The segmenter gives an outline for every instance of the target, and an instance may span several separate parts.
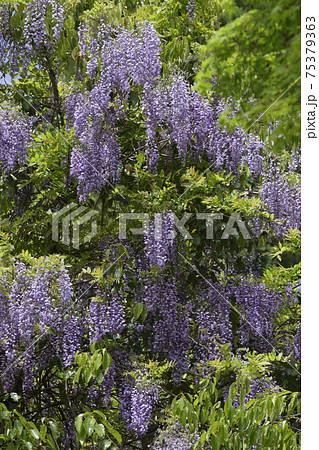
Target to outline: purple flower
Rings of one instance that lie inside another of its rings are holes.
[[[174,219],[172,211],[167,213],[157,213],[154,220],[145,234],[144,238],[146,254],[150,265],[156,265],[160,268],[163,269],[166,265],[171,263],[172,255],[174,244]]]
[[[1,289],[5,289],[6,297],[1,309],[1,318],[0,337],[1,347],[4,354],[4,368],[9,369],[9,376],[5,378],[5,389],[11,389],[15,374],[22,368],[24,376],[23,387],[26,396],[32,389],[35,376],[38,370],[42,370],[54,355],[61,357],[66,366],[72,363],[76,352],[80,347],[83,333],[76,312],[72,311],[72,316],[68,315],[72,300],[72,287],[68,273],[65,269],[53,264],[47,259],[40,259],[32,267],[18,261],[13,268],[11,278],[7,277],[1,281]],[[24,353],[23,359],[18,358]]]
[[[18,114],[11,110],[3,109],[0,112],[0,167],[4,173],[9,173],[13,171],[17,165],[23,165],[26,161],[27,150],[31,137],[31,129],[32,121],[21,113]]]
[[[195,11],[196,9],[196,4],[195,0],[188,0],[186,7],[188,17],[190,22],[194,22]]]
[[[270,166],[268,171],[264,171],[261,192],[261,199],[264,203],[269,213],[274,215],[275,221],[271,223],[271,227],[277,237],[281,237],[288,232],[290,228],[295,229],[300,229],[301,225],[301,191],[300,184],[294,180],[289,180],[289,173],[283,173],[280,170],[278,161],[274,161]],[[294,169],[298,163],[295,159],[292,169]]]
[[[87,320],[89,328],[90,338],[90,343],[100,341],[106,333],[110,333],[114,336],[121,333],[123,331],[125,324],[125,308],[121,301],[117,296],[113,296],[113,298],[105,300],[99,299],[100,300],[92,299],[89,308],[89,312]]]
[[[139,374],[135,381],[131,377],[124,382],[119,392],[120,402],[120,408],[123,419],[128,429],[134,431],[137,437],[144,435],[147,432],[152,413],[154,406],[158,400],[158,387],[151,382],[145,380]]]

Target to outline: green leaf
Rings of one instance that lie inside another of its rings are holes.
[[[112,358],[110,354],[104,349],[103,351],[103,355],[102,364],[103,368],[105,371],[110,368],[112,362]]]
[[[113,442],[107,439],[106,439],[102,441],[101,446],[101,450],[107,449],[111,447],[113,443],[111,443]]]
[[[52,433],[55,438],[57,438],[58,434],[58,431],[56,422],[55,422],[51,420],[49,423],[49,425],[51,429]]]
[[[16,28],[18,28],[20,24],[21,18],[20,14],[19,14],[16,12],[15,14],[11,16],[10,21],[10,23],[11,27]]]
[[[104,437],[105,435],[105,429],[103,424],[96,423],[94,427],[94,431],[96,432],[99,437]]]
[[[186,424],[186,410],[184,410],[186,409],[182,410],[180,416],[179,415],[179,420],[183,427],[184,426],[185,428]]]
[[[16,419],[14,423],[14,426],[17,431],[18,436],[20,436],[21,435],[23,431],[23,427],[20,421],[21,420]]]
[[[55,450],[56,448],[56,447],[53,437],[51,435],[47,435],[46,438],[46,440],[50,447],[51,448]]]
[[[200,441],[203,446],[206,440],[206,432],[205,431],[201,434],[200,438]]]
[[[141,316],[141,322],[144,323],[146,319],[148,314],[148,310],[146,306],[144,304],[143,310]]]
[[[41,440],[44,440],[47,432],[47,426],[44,424],[42,424],[40,428],[40,436]]]
[[[81,433],[83,425],[83,418],[84,414],[82,414],[78,415],[75,419],[75,426],[78,433]]]
[[[96,410],[95,410],[92,412],[100,416],[102,422],[108,430],[111,435],[116,439],[119,444],[123,443],[122,442],[122,438],[119,432],[113,428],[106,418],[102,411]]]
[[[101,372],[97,375],[96,380],[99,385],[103,382],[104,378],[104,374]]]
[[[125,246],[121,244],[118,244],[118,248],[121,256],[124,256],[129,257],[129,255]]]
[[[74,376],[73,381],[74,383],[78,383],[79,382],[82,371],[82,367],[80,367],[76,372]]]
[[[78,53],[79,48],[78,47],[77,45],[76,47],[74,47],[71,53],[71,55],[73,59],[74,60],[75,60]]]
[[[116,439],[119,444],[123,443],[122,442],[122,438],[119,432],[112,427],[107,421],[103,423],[105,424],[108,429],[108,430],[112,436]]]
[[[16,447],[14,443],[12,441],[6,448],[6,450],[16,450]]]
[[[202,424],[205,424],[207,420],[209,413],[209,412],[208,408],[204,407],[202,407],[200,415],[200,419]]]
[[[93,375],[92,371],[92,367],[87,367],[83,370],[84,380],[85,378],[85,382],[87,385],[90,381]]]
[[[30,434],[35,438],[33,439],[39,440],[40,438],[40,434],[38,430],[36,429],[32,429],[34,428],[30,429]]]
[[[10,415],[8,411],[1,411],[0,414],[0,419],[8,420],[10,419]]]
[[[94,355],[93,360],[93,364],[95,369],[98,371],[102,364],[102,354],[99,352],[98,354]]]
[[[142,303],[138,303],[135,305],[134,312],[134,316],[136,320],[139,318],[143,311],[144,307]]]
[[[83,425],[86,431],[87,436],[89,437],[93,433],[96,422],[96,420],[92,417],[87,417],[83,423]]]

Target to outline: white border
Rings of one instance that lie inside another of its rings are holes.
[[[303,450],[312,450],[318,447],[318,417],[319,389],[317,376],[319,367],[319,356],[316,351],[318,342],[319,316],[319,233],[316,228],[319,223],[319,190],[318,186],[319,178],[319,106],[316,110],[316,131],[317,139],[307,139],[307,116],[308,112],[307,99],[309,93],[313,93],[319,101],[319,0],[302,0],[301,31],[301,73],[302,77],[301,116],[301,123],[302,177],[302,417],[302,434],[301,441]],[[316,34],[315,79],[306,78],[306,53],[305,48],[306,34],[306,16],[315,16]],[[312,82],[312,90],[309,89]]]

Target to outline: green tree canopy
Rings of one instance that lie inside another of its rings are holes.
[[[300,142],[300,2],[289,0],[274,0],[242,1],[228,0],[223,2],[224,12],[222,19],[223,24],[203,49],[203,59],[201,71],[197,75],[197,88],[202,94],[210,91],[213,83],[214,91],[227,98],[231,98],[235,101],[240,101],[240,121],[247,129],[260,117],[256,125],[268,125],[270,120],[282,121],[276,133],[285,139],[288,146]],[[283,146],[282,140],[278,145]]]

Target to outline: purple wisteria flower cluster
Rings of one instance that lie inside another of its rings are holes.
[[[269,213],[274,215],[275,220],[271,225],[272,228],[276,236],[281,237],[286,234],[291,229],[300,229],[301,225],[301,185],[294,180],[289,180],[289,174],[289,173],[282,174],[277,164],[274,160],[267,172],[263,175],[263,179],[260,198],[264,202]],[[293,169],[295,169],[296,161],[293,161]]]
[[[119,180],[120,160],[121,152],[115,129],[115,117],[105,105],[101,105],[99,98],[96,90],[88,94],[79,94],[76,99],[76,103],[73,112],[75,136],[78,143],[72,150],[71,161],[71,176],[77,177],[78,183],[78,193],[80,196],[80,201],[85,200],[90,193],[94,191],[99,191],[103,186],[109,182],[114,183]],[[70,100],[74,102],[74,97]]]
[[[73,148],[71,159],[71,174],[78,180],[78,192],[81,201],[85,201],[91,192],[99,192],[105,183],[116,183],[120,180],[122,151],[119,140],[120,125],[127,113],[129,95],[132,89],[140,89],[141,103],[146,129],[145,151],[147,164],[150,170],[155,171],[161,156],[161,147],[165,147],[173,158],[175,150],[181,162],[191,161],[195,163],[206,157],[213,171],[227,170],[237,175],[242,166],[248,167],[252,178],[258,180],[262,176],[261,198],[269,213],[274,215],[275,220],[271,225],[275,235],[282,235],[291,227],[300,228],[300,186],[288,180],[281,173],[275,163],[266,170],[264,158],[265,145],[256,135],[247,133],[237,125],[231,132],[226,126],[221,126],[219,122],[220,115],[226,110],[228,104],[214,95],[210,101],[195,91],[181,74],[175,73],[166,78],[161,77],[160,41],[152,25],[146,22],[135,30],[129,30],[111,28],[107,21],[101,19],[99,27],[95,28],[87,23],[82,23],[79,28],[80,46],[82,54],[86,61],[87,76],[91,78],[93,85],[91,92],[76,92],[70,95],[65,103],[70,125],[74,127],[77,144]],[[256,223],[252,220],[252,230],[256,229]],[[230,116],[236,113],[236,107]]]
[[[89,308],[87,321],[89,330],[91,343],[100,341],[107,332],[114,336],[121,333],[125,325],[125,311],[124,306],[119,297],[114,295],[111,299],[102,299],[100,298],[91,300]]]
[[[26,161],[27,152],[29,141],[30,143],[32,128],[32,120],[28,117],[15,111],[2,108],[4,109],[0,109],[0,165],[2,173],[9,173],[13,171],[17,165],[22,166]]]
[[[56,43],[60,38],[66,14],[65,4],[57,0],[31,0],[25,4],[24,15],[24,19],[21,30],[22,35],[19,41],[14,40],[14,29],[10,24],[10,20],[15,13],[8,3],[0,6],[0,19],[1,24],[0,39],[0,70],[2,61],[10,66],[11,70],[15,71],[18,66],[18,62],[21,60],[25,69],[32,58],[37,58],[37,62],[42,68],[43,64],[42,58],[52,54]],[[47,20],[53,30],[50,31],[47,25]]]
[[[22,369],[24,376],[24,383],[23,387],[26,394],[31,392],[37,370],[46,365],[54,355],[59,356],[66,366],[73,362],[75,354],[79,349],[83,334],[83,329],[77,316],[74,312],[68,313],[72,301],[73,291],[68,273],[65,268],[59,266],[45,258],[33,267],[18,261],[14,267],[12,275],[6,274],[2,277],[1,284],[2,299],[1,308],[0,342],[2,365],[7,372],[4,383],[7,390],[14,384],[15,375]],[[37,346],[38,342],[43,344]]]
[[[4,70],[6,62],[6,58],[11,59],[10,49],[13,42],[11,29],[10,24],[10,16],[9,5],[0,5],[0,21],[1,25],[0,36],[0,70]]]
[[[97,403],[106,408],[109,404],[111,399],[111,393],[115,383],[116,365],[113,358],[111,366],[107,372],[104,376],[102,383],[99,385],[95,382],[89,387],[88,391],[89,397],[91,402],[96,404]]]
[[[46,51],[51,52],[54,44],[59,38],[61,33],[65,16],[65,10],[62,4],[55,0],[31,0],[26,7],[25,20],[23,32],[24,32],[25,48],[30,56],[34,56],[39,52],[44,52]],[[45,22],[46,16],[49,11],[51,12],[54,25],[53,28],[53,34],[52,39],[48,34]]]
[[[122,446],[148,445],[155,434],[156,440],[148,447],[155,449],[190,450],[200,438],[196,430],[192,434],[172,417],[167,422],[163,410],[174,414],[170,401],[178,394],[195,390],[199,375],[209,367],[212,373],[225,356],[222,346],[228,344],[230,352],[248,351],[266,354],[279,347],[293,365],[300,363],[300,326],[293,322],[294,335],[278,329],[278,317],[298,306],[291,285],[280,291],[258,281],[266,264],[255,241],[231,255],[229,249],[237,251],[242,242],[211,242],[203,249],[202,238],[186,240],[176,238],[173,208],[165,198],[162,204],[164,211],[155,215],[142,240],[128,244],[114,237],[114,228],[94,252],[85,254],[82,261],[73,248],[65,257],[72,268],[67,270],[61,256],[33,257],[27,252],[11,258],[9,268],[0,267],[0,361],[5,374],[1,388],[7,395],[17,387],[24,402],[37,392],[40,411],[45,410],[44,417],[57,416],[64,431],[63,445],[67,448],[79,447],[74,420],[86,401],[83,426],[90,428],[86,417],[100,407],[107,415],[103,427],[96,421],[89,438],[98,440],[120,434],[107,422],[115,417],[122,435],[131,439]],[[116,184],[129,179],[136,154],[135,142],[146,153],[145,165],[135,166],[146,179],[159,168],[172,166],[175,174],[166,180],[169,184],[183,172],[175,188],[182,190],[185,166],[200,164],[212,172],[222,171],[223,177],[209,172],[200,188],[215,195],[216,204],[222,204],[224,194],[234,193],[234,203],[244,195],[243,204],[254,195],[266,217],[273,215],[274,220],[269,222],[273,238],[281,238],[291,228],[300,228],[299,148],[286,165],[277,158],[267,161],[267,147],[257,135],[248,133],[238,126],[230,129],[222,125],[220,119],[228,108],[227,103],[214,94],[208,99],[195,91],[185,77],[175,69],[164,76],[162,72],[160,40],[152,24],[145,22],[129,30],[111,25],[103,14],[92,25],[85,10],[80,18],[78,64],[82,67],[81,82],[74,80],[64,100],[66,131],[70,131],[70,158],[63,160],[62,179],[66,173],[76,180],[79,200],[86,203],[91,193],[100,193],[107,184]],[[55,0],[33,0],[26,3],[20,49],[15,51],[9,6],[0,6],[0,16],[5,31],[0,33],[0,55],[8,64],[27,63],[39,56],[39,63],[51,57],[62,32],[67,5]],[[26,164],[28,147],[31,141],[33,120],[18,111],[1,108],[0,113],[0,169],[3,180],[18,167]],[[272,379],[251,376],[244,403],[265,393],[279,392],[279,388]],[[37,193],[35,177],[31,177],[20,191],[20,201],[15,203],[15,216],[23,216],[23,200],[32,194],[42,207],[42,187]],[[176,209],[192,204],[200,211],[211,201],[197,194],[190,198],[184,197]],[[55,209],[73,195],[77,198],[73,184],[68,182],[66,197],[61,196],[62,189],[48,201]],[[88,366],[77,371],[75,357],[78,351],[90,357],[94,371]],[[186,7],[190,23],[194,20],[196,3],[189,0]],[[262,233],[259,221],[254,216],[251,226],[255,238]],[[74,283],[70,280],[83,262],[92,270],[83,270]],[[144,180],[141,176],[138,192],[144,205]],[[125,135],[128,129],[134,133],[129,145]],[[219,396],[223,404],[223,389],[230,384],[226,378]],[[158,211],[160,202],[156,203],[148,208]],[[234,400],[234,407],[240,407],[238,394]],[[2,265],[2,243],[0,239],[0,261]],[[107,209],[112,202],[110,196],[106,201]],[[49,393],[45,393],[43,386],[50,386]],[[158,378],[146,367],[152,367]],[[132,168],[122,172],[126,164]],[[227,117],[233,117],[237,107]]]
[[[159,398],[158,387],[151,381],[145,379],[145,373],[139,373],[134,379],[130,376],[127,380],[125,380],[120,391],[120,406],[123,419],[128,429],[134,431],[137,437],[141,436],[147,432],[149,425],[153,408]]]
[[[262,151],[264,147],[263,142],[256,136],[245,133],[238,125],[231,133],[226,126],[221,127],[219,123],[219,115],[227,106],[224,102],[215,98],[212,103],[196,92],[191,90],[189,83],[178,73],[165,83],[159,83],[153,86],[146,85],[142,97],[142,103],[144,110],[147,135],[147,143],[146,154],[151,168],[155,169],[158,161],[159,154],[158,145],[164,137],[172,144],[176,146],[179,158],[183,161],[187,159],[195,161],[206,155],[214,170],[226,169],[237,173],[242,164],[247,165],[253,175],[257,176],[261,173],[263,165]],[[161,133],[156,132],[161,129]]]
[[[188,17],[190,22],[194,22],[195,11],[196,9],[196,4],[195,0],[188,0],[186,7]]]
[[[259,236],[260,233],[269,227],[277,238],[281,238],[288,233],[290,229],[301,229],[301,192],[300,179],[301,159],[300,148],[295,152],[290,154],[284,171],[282,165],[282,161],[278,158],[274,158],[265,165],[261,176],[260,191],[260,198],[269,214],[272,215],[272,220],[267,222],[267,228],[265,228],[265,220],[255,217],[251,219],[249,223],[251,231],[254,236]]]
[[[175,235],[174,228],[174,217],[172,211],[167,213],[157,213],[154,220],[150,225],[144,236],[145,247],[145,251],[148,261],[148,266],[156,265],[161,269],[165,267],[167,263],[171,263],[173,258],[173,254],[176,247],[174,240]]]
[[[198,346],[193,349],[198,359],[202,361],[215,359],[221,355],[219,344],[231,343],[231,348],[245,347],[261,352],[269,352],[276,346],[275,323],[276,315],[288,300],[280,293],[270,289],[260,282],[241,277],[237,279],[230,279],[222,283],[217,282],[202,285],[198,294],[198,299],[194,304],[194,318],[195,330],[198,337]]]
[[[161,65],[159,56],[160,52],[160,42],[152,25],[145,23],[135,31],[119,30],[110,30],[105,24],[101,24],[101,30],[94,39],[88,34],[89,30],[83,25],[80,29],[80,47],[83,55],[88,54],[87,75],[92,76],[96,74],[98,65],[100,71],[93,88],[90,92],[74,94],[69,97],[66,102],[66,108],[70,124],[75,130],[75,137],[78,143],[73,149],[71,160],[71,175],[77,178],[79,198],[85,201],[90,192],[99,191],[106,182],[114,183],[119,180],[121,152],[117,134],[118,121],[125,116],[125,111],[129,94],[132,88],[151,82],[159,76]]]
[[[206,155],[216,170],[226,169],[236,173],[242,164],[247,165],[254,176],[258,176],[262,169],[263,159],[261,155],[264,145],[256,136],[247,134],[239,127],[230,133],[226,127],[220,127],[218,120],[220,114],[227,106],[224,102],[215,98],[212,103],[193,90],[181,74],[175,74],[168,80],[161,79],[160,41],[152,25],[146,22],[133,31],[112,28],[103,20],[96,30],[87,23],[80,24],[79,32],[81,53],[86,60],[86,75],[92,79],[93,87],[90,92],[71,94],[66,102],[66,108],[71,126],[75,127],[75,136],[80,145],[74,147],[72,154],[72,175],[78,179],[78,191],[84,201],[90,192],[100,190],[105,182],[115,183],[119,179],[121,151],[117,137],[118,122],[125,117],[129,96],[132,89],[142,88],[141,99],[146,128],[146,146],[145,151],[149,168],[155,171],[160,155],[159,145],[164,142],[167,147],[175,145],[179,159],[197,161]]]
[[[280,393],[280,388],[276,384],[273,379],[269,377],[265,377],[261,378],[257,376],[255,377],[248,377],[249,383],[249,392],[245,392],[245,395],[243,404],[246,405],[250,400],[255,399],[261,396],[266,393],[270,394],[275,393]],[[237,392],[232,405],[236,408],[240,408],[240,394]],[[227,399],[228,393],[226,389],[225,400]]]
[[[198,433],[190,433],[188,429],[177,422],[173,424],[161,432],[159,438],[157,439],[152,447],[152,450],[191,450],[194,444],[196,444],[200,437]]]
[[[187,369],[189,362],[189,357],[188,353],[190,340],[189,329],[189,310],[187,306],[187,298],[185,294],[183,298],[177,287],[177,281],[172,277],[149,277],[147,276],[141,280],[141,290],[136,299],[146,305],[148,310],[148,316],[146,321],[143,325],[138,327],[138,334],[143,333],[148,337],[148,345],[152,353],[162,359],[167,359],[175,363],[173,370],[173,377],[175,382],[179,383],[183,374]]]
[[[299,323],[297,330],[297,332],[294,338],[293,345],[293,356],[296,362],[297,361],[301,362],[301,327]]]

